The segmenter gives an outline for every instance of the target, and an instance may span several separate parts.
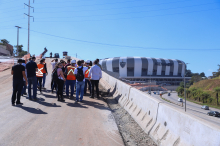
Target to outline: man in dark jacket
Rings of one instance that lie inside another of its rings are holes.
[[[15,101],[16,101],[16,105],[22,105],[23,103],[20,102],[20,98],[23,85],[23,78],[24,78],[26,82],[26,86],[28,82],[26,76],[25,72],[25,68],[22,64],[22,59],[19,59],[18,62],[18,64],[13,66],[11,72],[11,73],[13,76],[13,86],[12,101],[12,106],[14,106],[15,105]],[[17,102],[16,100],[17,98]]]

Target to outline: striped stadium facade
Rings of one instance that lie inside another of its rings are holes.
[[[102,65],[103,70],[109,74],[118,78],[151,78],[170,79],[168,78],[175,79],[182,79],[184,76],[185,63],[183,61],[174,59],[155,58],[143,57],[116,57],[112,58],[108,58],[101,60],[100,61],[101,67]]]

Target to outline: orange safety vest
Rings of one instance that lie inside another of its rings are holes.
[[[85,78],[89,78],[89,74],[91,67],[90,65],[87,70],[85,72]],[[90,76],[90,78],[91,78],[91,77]]]
[[[65,79],[70,80],[76,80],[76,78],[74,74],[74,71],[76,67],[70,66],[68,66],[67,69],[67,78]]]
[[[38,77],[43,77],[43,71],[42,73],[44,66],[44,64],[37,64],[38,68],[38,72],[37,70],[36,75]]]
[[[42,73],[46,73],[46,71],[44,67],[43,66],[43,70]],[[47,64],[45,63],[44,61],[43,65]]]

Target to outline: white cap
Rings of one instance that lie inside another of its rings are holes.
[[[72,60],[71,63],[71,64],[76,63],[76,60]]]
[[[90,60],[87,60],[86,63],[90,63]]]

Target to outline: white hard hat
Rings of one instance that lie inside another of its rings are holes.
[[[71,64],[76,63],[76,60],[72,60],[71,63]]]
[[[90,60],[87,60],[86,63],[90,63]]]

